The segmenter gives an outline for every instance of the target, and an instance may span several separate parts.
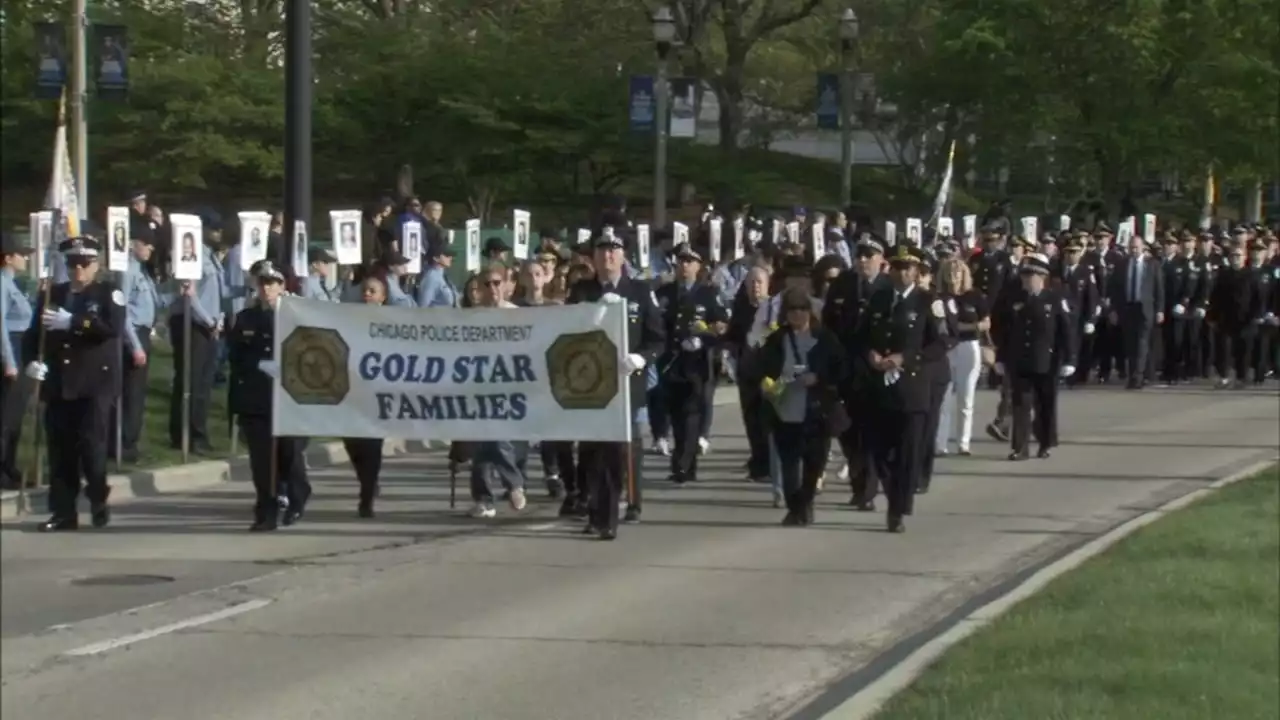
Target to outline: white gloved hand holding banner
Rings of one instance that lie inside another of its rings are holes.
[[[258,365],[258,369],[274,379],[279,379],[280,369],[279,363],[273,360],[268,360],[264,359],[259,361]]]
[[[681,344],[682,348],[687,351],[696,351],[702,348],[702,342],[700,338],[696,337],[692,337],[684,340]]]
[[[1059,375],[1062,378],[1068,378],[1074,375],[1076,368],[1072,365],[1065,365],[1060,368]]]
[[[57,331],[68,330],[72,316],[69,312],[61,308],[56,309],[45,309],[42,315],[42,322],[46,329]]]
[[[25,375],[29,378],[42,382],[47,377],[48,369],[47,365],[43,362],[33,361],[28,364],[25,369]]]
[[[1095,333],[1096,329],[1095,324],[1091,322],[1084,324],[1083,331],[1085,335],[1091,335]]]
[[[647,363],[644,357],[638,354],[632,353],[625,356],[623,364],[624,374],[629,375],[644,369]]]

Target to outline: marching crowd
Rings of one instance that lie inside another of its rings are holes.
[[[1229,233],[1168,229],[1153,242],[1130,230],[1117,248],[1117,232],[1101,221],[1089,231],[1016,232],[1007,217],[992,212],[969,238],[927,228],[917,237],[885,237],[852,215],[794,210],[791,218],[764,218],[745,207],[725,218],[709,208],[687,235],[652,227],[652,246],[645,249],[621,202],[604,213],[587,238],[573,243],[545,230],[530,257],[521,259],[498,237],[484,243],[482,266],[457,288],[450,273],[455,255],[437,203],[380,201],[366,212],[360,265],[335,266],[335,253],[313,246],[305,269],[289,268],[280,215],[272,222],[267,258],[242,271],[238,242],[213,213],[205,217],[201,279],[166,283],[172,265],[165,212],[133,195],[129,268],[116,280],[100,271],[106,236],[89,222],[59,244],[61,276],[31,297],[18,287],[33,249],[4,236],[0,294],[4,380],[0,467],[7,488],[24,482],[14,460],[33,383],[43,400],[50,483],[48,531],[76,530],[82,480],[95,527],[109,524],[107,469],[118,402],[122,461],[137,458],[153,336],[163,318],[176,367],[168,439],[172,445],[209,450],[208,410],[221,365],[228,364],[230,406],[247,446],[257,495],[252,530],[266,532],[302,519],[311,493],[303,455],[305,438],[271,437],[271,387],[281,372],[273,353],[275,303],[288,291],[312,300],[412,307],[523,307],[559,303],[626,302],[628,309],[628,355],[621,361],[636,412],[632,443],[456,442],[449,452],[454,468],[469,464],[472,517],[494,517],[499,495],[517,511],[526,507],[529,455],[539,453],[546,487],[565,517],[584,518],[584,532],[613,540],[620,522],[641,521],[644,451],[668,456],[674,487],[699,481],[699,457],[710,451],[714,392],[725,379],[735,383],[750,451],[744,475],[770,488],[785,525],[809,525],[836,447],[844,458],[836,475],[849,483],[853,509],[872,512],[883,495],[888,531],[903,532],[917,494],[928,493],[937,458],[971,453],[976,392],[984,374],[1000,401],[984,432],[1009,445],[1009,460],[1048,457],[1058,442],[1058,389],[1120,380],[1130,389],[1211,379],[1225,388],[1263,382],[1280,370],[1280,251],[1274,228],[1238,226]],[[358,515],[372,518],[382,462],[382,440],[355,438],[344,440],[359,483]],[[420,273],[411,276],[400,230],[410,220],[424,228]],[[719,226],[734,226],[739,250],[720,261]],[[190,376],[190,412],[181,407],[183,373]]]

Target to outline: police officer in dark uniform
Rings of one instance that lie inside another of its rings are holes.
[[[1196,257],[1204,271],[1203,283],[1208,287],[1207,293],[1212,297],[1219,273],[1231,267],[1223,248],[1218,243],[1222,238],[1213,231],[1205,230],[1200,233],[1197,245]],[[1206,304],[1206,316],[1200,327],[1200,359],[1201,377],[1207,379],[1211,369],[1215,367],[1218,355],[1216,350],[1217,334],[1207,320],[1209,312],[1210,299]]]
[[[1075,233],[1065,241],[1055,269],[1053,285],[1063,294],[1072,310],[1075,328],[1080,338],[1080,352],[1075,375],[1067,379],[1068,385],[1073,387],[1088,380],[1089,360],[1102,308],[1101,303],[1102,295],[1096,281],[1095,269],[1084,261],[1084,238],[1082,233]]]
[[[1099,222],[1094,230],[1095,248],[1086,255],[1086,261],[1094,268],[1096,284],[1099,289],[1108,288],[1117,267],[1125,261],[1125,250],[1114,247],[1114,230],[1105,222]],[[1120,373],[1125,373],[1124,350],[1125,345],[1122,331],[1116,326],[1104,322],[1095,337],[1093,349],[1094,357],[1090,358],[1091,362],[1096,361],[1098,366],[1098,381],[1104,384],[1109,382],[1113,367]],[[1109,299],[1106,293],[1102,292],[1103,310],[1109,310]]]
[[[1200,326],[1205,315],[1209,291],[1207,280],[1207,270],[1195,254],[1195,236],[1185,229],[1180,236],[1177,254],[1164,264],[1166,300],[1163,349],[1164,359],[1163,375],[1166,383],[1173,384],[1188,381],[1199,375],[1200,351]]]
[[[1057,442],[1057,380],[1073,375],[1077,350],[1074,313],[1063,293],[1046,286],[1051,271],[1048,259],[1040,254],[1032,254],[1025,258],[1020,268],[1022,288],[1004,308],[1005,331],[1001,334],[997,348],[997,363],[1001,372],[1011,378],[1013,412],[1012,451],[1008,459],[1016,461],[1027,457],[1030,436],[1033,432],[1039,442],[1038,457],[1046,459]]]
[[[1020,294],[1022,289],[1019,279],[1019,269],[1026,254],[1037,249],[1039,243],[1020,234],[1014,237],[1012,246],[1007,257],[1008,264],[1001,266],[1003,275],[992,303],[991,323],[992,327],[991,332],[993,338],[999,337],[1004,330],[1001,326],[1008,307]],[[1012,409],[1011,393],[1012,389],[1011,378],[1000,373],[991,373],[1000,379],[999,387],[1000,395],[995,417],[985,428],[987,434],[998,441],[1004,442],[1009,439],[1009,426]]]
[[[727,326],[728,315],[720,300],[718,288],[698,278],[702,268],[702,256],[685,242],[675,248],[677,278],[654,291],[663,317],[666,349],[659,361],[660,381],[665,385],[664,394],[674,431],[674,448],[671,459],[671,480],[679,486],[697,479],[697,460],[704,417],[710,408],[708,386],[714,383],[713,358],[718,339]]]
[[[900,243],[890,261],[892,287],[880,290],[871,299],[866,310],[868,316],[863,325],[862,345],[871,376],[869,380],[881,411],[874,426],[874,454],[888,500],[887,526],[890,532],[904,532],[903,517],[912,514],[915,489],[920,478],[926,454],[935,440],[927,435],[932,396],[932,378],[924,368],[946,354],[947,321],[944,303],[931,291],[918,288],[916,284],[918,266],[922,259],[921,250]]]
[[[642,408],[645,398],[645,367],[656,361],[666,345],[661,313],[654,293],[646,282],[630,278],[624,273],[625,243],[610,226],[604,226],[593,243],[594,277],[577,282],[569,289],[567,304],[603,302],[625,304],[628,320],[628,353],[623,359],[622,371],[628,375],[632,409]],[[634,426],[631,444],[616,442],[580,442],[579,462],[590,485],[590,515],[584,534],[597,533],[602,540],[614,540],[617,533],[619,500],[625,484],[631,492],[625,518],[629,522],[638,522],[640,517],[642,429]]]
[[[120,362],[119,340],[126,318],[124,294],[109,282],[96,282],[101,244],[82,220],[82,234],[58,245],[65,258],[69,281],[51,287],[47,305],[43,296],[36,305],[36,324],[23,336],[23,357],[34,359],[26,366],[26,375],[42,383],[40,396],[46,404],[45,427],[49,457],[51,518],[38,527],[42,532],[78,529],[77,500],[83,475],[94,527],[105,527],[109,522],[107,471],[107,457],[111,410],[120,390]]]
[[[280,373],[279,364],[273,356],[276,305],[284,292],[285,274],[268,259],[255,264],[250,273],[257,279],[258,295],[253,304],[238,313],[228,339],[229,361],[231,373],[230,408],[238,417],[246,438],[251,472],[256,494],[253,523],[249,529],[256,532],[276,530],[279,524],[291,525],[301,518],[311,491],[302,454],[302,440],[294,437],[272,437],[273,383]]]
[[[852,421],[849,429],[839,437],[842,452],[849,463],[849,478],[851,489],[850,505],[859,511],[874,512],[879,485],[875,464],[870,459],[872,444],[871,428],[879,414],[871,401],[875,396],[871,380],[880,376],[866,364],[867,355],[859,329],[866,316],[865,309],[875,293],[893,286],[889,275],[883,272],[884,244],[872,234],[866,234],[857,243],[854,267],[845,271],[831,283],[822,312],[822,325],[830,330],[841,340],[851,369],[838,390]]]
[[[955,345],[958,338],[958,307],[953,299],[948,298],[943,303],[946,319],[945,353],[921,366],[929,377],[931,384],[931,395],[926,435],[929,440],[919,479],[915,489],[916,494],[926,494],[930,488],[937,457],[937,443],[933,441],[937,436],[944,401],[952,380],[951,365],[947,354]],[[941,260],[954,254],[954,249],[944,242],[931,249],[923,249],[922,260],[918,267],[919,278],[916,284],[938,296],[942,296],[936,285]]]

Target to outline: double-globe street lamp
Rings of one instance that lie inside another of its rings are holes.
[[[668,105],[669,93],[667,74],[667,58],[676,38],[676,24],[670,9],[663,5],[654,14],[652,20],[652,30],[658,62],[654,84],[655,104],[655,152],[653,208],[652,223],[655,230],[665,228],[667,200],[666,178],[667,170]]]
[[[853,64],[856,60],[856,46],[859,34],[859,21],[853,9],[847,9],[843,12],[839,25],[841,67],[839,99],[840,103],[841,165],[841,205],[847,207],[851,201],[852,185],[852,168],[854,160],[852,104],[853,98]]]

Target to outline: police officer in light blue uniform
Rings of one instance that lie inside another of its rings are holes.
[[[0,394],[0,482],[6,490],[21,486],[22,475],[16,464],[22,421],[29,397],[29,386],[20,379],[19,374],[24,366],[22,355],[22,335],[31,326],[34,312],[30,299],[18,286],[15,275],[25,270],[33,249],[20,244],[16,238],[6,233],[0,236],[0,322],[4,323],[0,337],[0,362],[3,366],[3,377],[0,381],[3,390]]]
[[[402,281],[409,260],[404,255],[397,251],[389,251],[382,259],[380,263],[385,270],[385,276],[387,289],[388,305],[399,307],[415,307],[416,303],[413,297],[406,293],[403,288]]]
[[[452,265],[455,252],[447,241],[432,241],[425,254],[428,266],[423,273],[418,287],[416,300],[419,307],[457,307],[460,299],[459,293],[449,277],[448,272]]]
[[[133,247],[123,279],[121,288],[126,304],[126,322],[122,330],[124,346],[121,399],[121,461],[135,462],[138,455],[137,447],[142,429],[152,346],[151,339],[158,312],[171,302],[172,298],[167,299],[159,293],[148,266],[154,249],[154,233],[149,226],[141,226],[134,229]],[[115,451],[112,443],[109,447],[109,454]]]
[[[308,252],[309,273],[302,286],[302,295],[305,299],[329,302],[340,302],[340,295],[338,291],[329,289],[327,281],[337,259],[329,250],[322,248],[311,248]]]
[[[170,444],[176,449],[182,446],[182,419],[181,415],[184,366],[190,361],[190,385],[189,426],[191,446],[196,452],[208,452],[212,450],[207,422],[216,371],[221,334],[224,330],[223,301],[225,297],[223,261],[211,247],[205,245],[201,278],[193,282],[183,281],[182,301],[175,304],[169,318],[170,336],[174,351],[174,370],[169,422]],[[184,335],[186,331],[184,315],[191,312],[190,358],[185,355]]]

